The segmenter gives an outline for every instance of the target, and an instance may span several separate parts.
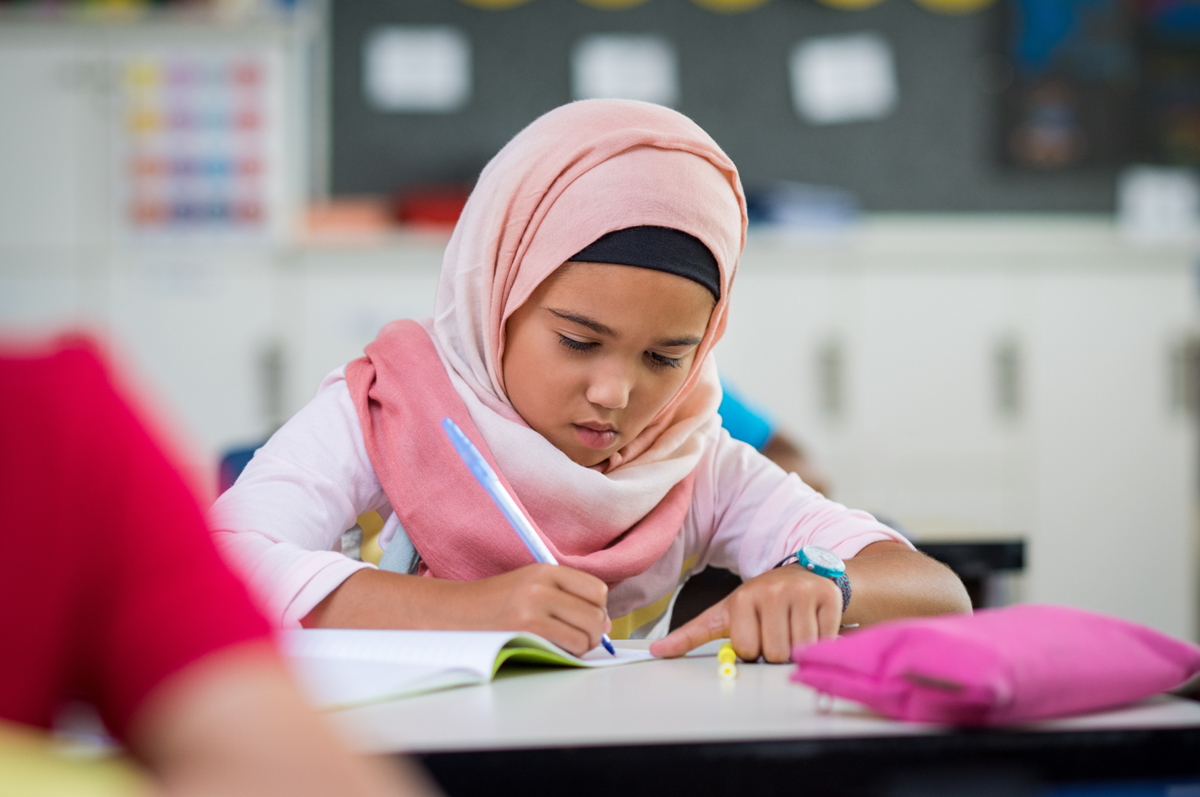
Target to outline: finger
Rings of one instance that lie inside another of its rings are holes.
[[[607,604],[608,588],[607,584],[599,578],[584,572],[561,566],[555,567],[551,565],[552,571],[551,576],[560,589],[594,605],[604,608]]]
[[[596,646],[585,633],[576,627],[563,622],[557,618],[547,617],[532,630],[533,632],[557,645],[573,655],[582,656]]]
[[[728,597],[663,638],[653,643],[649,649],[652,655],[665,658],[676,657],[712,640],[723,638],[728,635]]]
[[[815,605],[811,602],[806,602],[802,604],[794,604],[791,608],[790,618],[791,642],[792,646],[809,644],[818,638],[819,623],[818,618],[819,602]]]
[[[790,658],[790,642],[791,634],[789,610],[790,606],[788,600],[771,597],[765,600],[760,609],[760,627],[762,654],[767,661],[773,663],[787,662]]]
[[[816,616],[818,639],[831,639],[838,636],[842,620],[842,599],[840,589],[835,601],[822,601],[818,606]]]
[[[581,631],[588,637],[589,649],[599,644],[601,635],[605,630],[607,616],[602,609],[584,600],[560,591],[552,604],[548,607],[550,616]]]
[[[758,602],[745,593],[740,595],[736,592],[727,599],[731,601],[729,634],[732,646],[741,660],[751,662],[756,661],[761,655],[760,619]]]

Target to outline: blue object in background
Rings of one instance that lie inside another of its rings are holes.
[[[767,411],[759,406],[747,402],[732,388],[728,381],[722,378],[723,397],[718,411],[721,417],[723,426],[733,438],[747,443],[759,450],[765,446],[775,432],[775,421]]]
[[[223,493],[233,485],[262,443],[258,443],[252,446],[227,450],[220,461],[218,476],[218,494]]]
[[[841,188],[786,181],[777,181],[769,184],[746,189],[747,214],[751,225],[772,225],[811,231],[839,230],[854,227],[862,218],[861,202],[854,193]]]
[[[1125,83],[1136,79],[1139,59],[1134,42],[1119,32],[1126,13],[1123,0],[1015,0],[1017,22],[1011,44],[1011,53],[1019,74],[1027,78],[1041,78],[1056,70],[1063,70],[1074,80],[1105,83]],[[1181,8],[1181,18],[1187,16],[1187,9],[1193,0],[1161,0],[1163,7]]]
[[[1055,56],[1066,40],[1073,35],[1077,35],[1079,8],[1086,0],[1018,0],[1016,5],[1019,10],[1019,23],[1013,54],[1020,70],[1026,74],[1041,75],[1051,68]]]
[[[1139,780],[1108,782],[1054,784],[1047,787],[1039,793],[1039,797],[1193,797],[1200,794],[1200,780],[1192,776],[1182,776],[1178,779],[1145,781]]]

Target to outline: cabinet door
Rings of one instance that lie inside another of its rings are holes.
[[[269,387],[264,358],[275,340],[272,325],[272,286],[268,258],[217,249],[177,253],[158,251],[126,254],[113,264],[110,286],[112,335],[118,352],[160,410],[169,413],[168,424],[185,436],[181,442],[203,484],[215,485],[217,459],[226,448],[257,442],[270,432]]]
[[[748,397],[772,409],[785,429],[813,451],[820,467],[829,472],[834,494],[842,502],[883,514],[925,535],[1008,534],[1023,532],[1028,520],[1021,482],[1021,432],[1013,417],[1020,408],[1004,406],[997,394],[996,356],[1016,343],[1013,280],[997,271],[852,269],[744,272],[739,278],[728,333],[717,352],[721,370]]]
[[[0,107],[4,111],[0,130],[0,248],[63,247],[96,242],[103,235],[103,175],[108,163],[103,57],[72,43],[72,37],[13,28],[0,30]]]
[[[1005,406],[998,394],[997,353],[1015,345],[1012,278],[998,271],[945,268],[896,272],[875,268],[859,276],[854,322],[845,344],[847,383],[842,458],[846,501],[895,519],[920,536],[1005,535],[1020,531],[1024,525],[1020,487],[1020,435],[1014,416],[1017,408]]]
[[[1033,600],[1068,603],[1133,619],[1188,639],[1196,636],[1195,439],[1190,421],[1171,406],[1170,349],[1195,316],[1192,277],[1182,268],[1156,274],[1120,272],[1042,274],[1037,280],[1037,302],[1032,331],[1031,390],[1036,492],[1034,525],[1029,556],[1028,597]]]
[[[387,322],[403,318],[432,317],[440,263],[445,241],[433,238],[401,249],[310,251],[302,255],[301,266],[286,282],[287,305],[298,310],[282,320],[290,360],[286,409],[290,415],[312,398],[323,378],[332,370],[359,356]]]
[[[95,300],[98,282],[96,278],[87,279],[81,273],[74,253],[0,249],[0,334],[18,336],[53,334],[65,327],[78,326],[83,319],[90,318],[95,321],[95,313],[102,309]]]
[[[843,283],[822,271],[788,271],[778,268],[757,271],[744,266],[735,286],[726,333],[714,353],[721,375],[747,400],[769,411],[781,428],[804,445],[819,460],[824,460],[829,451],[831,429],[825,414],[824,397],[818,389],[813,358],[842,325],[838,319]]]

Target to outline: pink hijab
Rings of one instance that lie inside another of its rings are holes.
[[[661,557],[679,531],[690,502],[692,480],[707,436],[719,422],[716,412],[721,393],[710,351],[725,329],[731,283],[745,239],[745,203],[735,166],[706,133],[684,115],[660,106],[631,101],[593,100],[568,104],[543,115],[514,137],[483,170],[444,254],[434,319],[389,324],[346,373],[362,422],[368,453],[396,513],[433,576],[461,579],[481,578],[527,564],[533,560],[455,455],[437,422],[445,414],[455,418],[496,468],[561,563],[592,573],[612,585],[646,570]],[[597,470],[578,466],[523,421],[507,399],[501,368],[506,320],[555,269],[605,233],[641,225],[665,226],[694,235],[713,252],[721,273],[721,293],[691,370],[678,393],[639,436]]]

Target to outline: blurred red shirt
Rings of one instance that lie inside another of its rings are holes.
[[[223,564],[210,539],[196,499],[140,421],[113,388],[99,358],[87,343],[74,343],[40,358],[22,358],[0,351],[0,544],[5,552],[0,563],[0,718],[48,728],[64,698],[81,697],[95,702],[110,728],[120,737],[144,699],[162,680],[212,652],[269,635],[268,624],[252,605],[244,587]]]

